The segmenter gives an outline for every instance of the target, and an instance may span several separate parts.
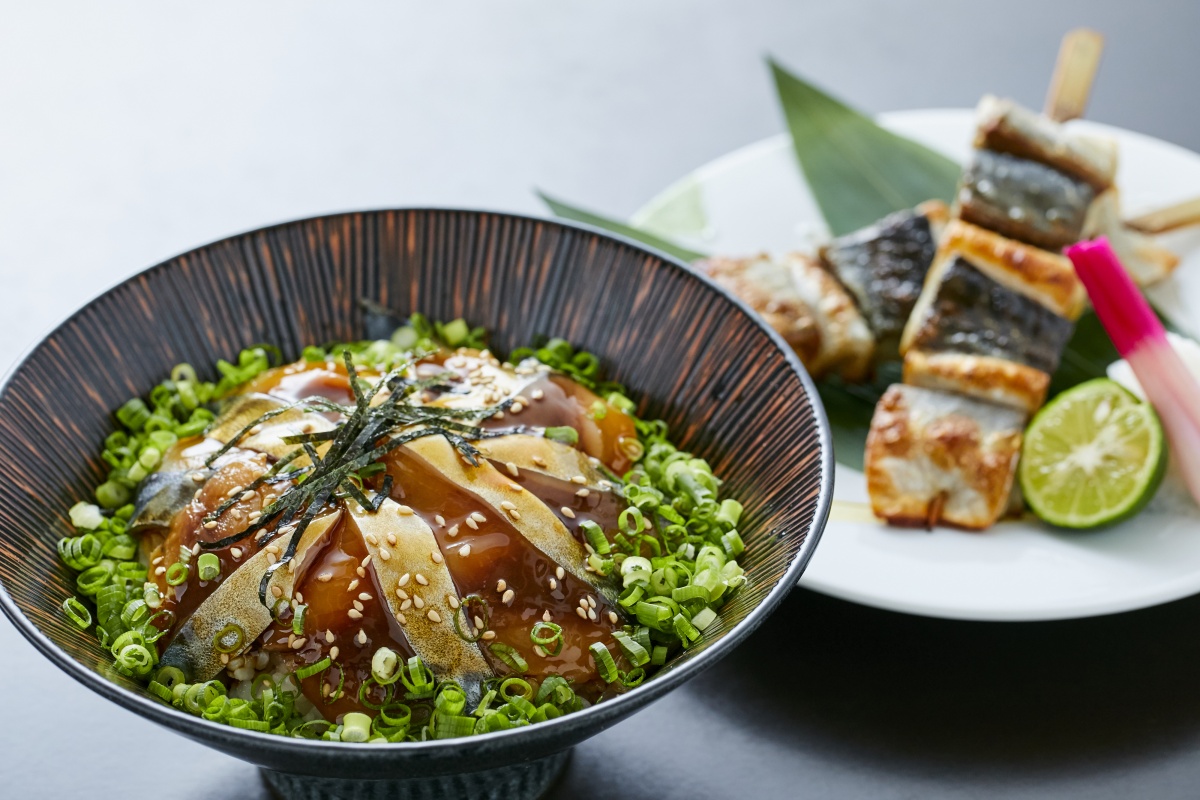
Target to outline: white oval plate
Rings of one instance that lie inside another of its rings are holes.
[[[1151,606],[1200,592],[1200,515],[1146,512],[1119,526],[1094,533],[1064,534],[1030,520],[1006,521],[981,534],[941,528],[928,532],[889,528],[870,515],[863,473],[838,465],[833,514],[800,585],[834,596],[881,608],[936,617],[978,620],[1046,620],[1092,616]],[[634,222],[706,252],[732,254],[809,249],[825,228],[796,163],[788,136],[780,135],[739,150],[707,164],[668,188],[635,216]],[[1080,120],[1070,124],[1080,131],[1112,136],[1121,143],[1119,181],[1127,217],[1200,194],[1200,156],[1155,138]],[[1149,293],[1173,322],[1196,336],[1194,309],[1200,308],[1200,230],[1163,236],[1162,242],[1184,257],[1176,275]],[[967,157],[974,112],[956,109],[911,111],[881,115],[880,124],[962,161]]]

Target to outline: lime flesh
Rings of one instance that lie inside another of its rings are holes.
[[[1019,469],[1020,486],[1029,506],[1043,521],[1064,528],[1087,529],[1113,524],[1137,513],[1151,498],[1161,482],[1165,470],[1167,450],[1162,427],[1154,408],[1109,379],[1094,379],[1060,394],[1036,415],[1025,432]]]

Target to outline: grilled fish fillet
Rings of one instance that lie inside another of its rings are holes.
[[[865,472],[874,513],[894,525],[931,526],[939,522],[977,531],[993,524],[1008,508],[1025,418],[1019,411],[948,393],[899,384],[890,387],[876,407],[866,447]]]
[[[748,258],[713,258],[697,263],[697,268],[738,296],[760,314],[769,325],[781,334],[815,378],[835,373],[849,381],[861,380],[869,373],[873,358],[874,340],[869,327],[850,296],[834,278],[811,258],[799,253],[791,253],[779,258],[773,258],[765,254]]]

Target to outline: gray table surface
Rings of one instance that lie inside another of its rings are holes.
[[[223,235],[289,218],[352,208],[434,204],[537,211],[534,185],[615,214],[627,214],[673,179],[716,156],[782,130],[761,57],[769,52],[868,111],[971,105],[986,90],[1039,106],[1061,33],[1078,24],[1093,25],[1110,38],[1089,116],[1200,149],[1200,118],[1193,87],[1200,63],[1196,2],[866,2],[611,0],[604,2],[349,3],[283,2],[110,2],[4,2],[0,38],[0,361],[11,362],[48,327],[101,290],[144,266]],[[1044,624],[974,624],[923,619],[855,606],[800,590],[745,647],[690,685],[581,747],[553,798],[706,798],[1191,797],[1200,794],[1199,600],[1107,618]],[[184,740],[109,704],[56,671],[0,618],[0,670],[9,722],[0,727],[0,797],[108,798],[135,792],[174,798],[266,798],[254,768]]]

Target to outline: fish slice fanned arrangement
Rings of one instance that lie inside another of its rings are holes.
[[[96,633],[122,675],[147,681],[151,693],[185,711],[239,727],[284,735],[350,741],[394,742],[484,733],[547,720],[630,690],[719,621],[719,608],[746,579],[738,565],[740,504],[718,497],[720,483],[706,463],[670,445],[663,424],[639,420],[621,387],[597,380],[598,360],[560,340],[498,360],[461,321],[434,327],[418,316],[388,339],[306,350],[301,361],[271,368],[265,349],[251,349],[213,386],[184,364],[146,400],[133,399],[116,414],[122,428],[105,442],[110,478],[97,489],[97,504],[81,503],[71,510],[78,534],[59,543],[64,562],[79,572],[77,587],[95,609]],[[85,629],[94,621],[85,600],[69,597],[63,611]]]

